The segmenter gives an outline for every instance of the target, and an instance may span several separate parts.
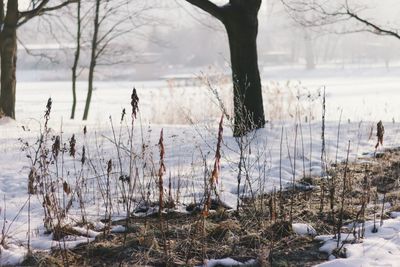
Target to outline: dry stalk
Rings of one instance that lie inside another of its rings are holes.
[[[298,125],[296,122],[295,131],[294,149],[293,164],[293,168],[292,187],[291,197],[290,210],[290,215],[289,213],[290,223],[294,222],[293,221],[293,215],[294,197],[295,192],[296,174],[296,165],[297,149],[297,145],[298,129]]]
[[[379,121],[377,124],[377,145],[376,143],[375,148],[376,150],[379,146],[379,145],[383,146],[383,142],[384,132],[385,132],[384,127],[382,121]]]
[[[338,249],[341,241],[341,229],[343,225],[344,208],[346,196],[347,188],[348,185],[347,182],[348,162],[350,150],[350,139],[348,143],[347,155],[346,160],[344,173],[343,180],[341,200],[341,204],[339,218],[337,226],[337,247]]]
[[[164,192],[163,177],[165,173],[166,169],[164,162],[165,156],[165,151],[163,135],[163,128],[160,133],[159,143],[158,144],[160,152],[160,160],[158,174],[158,178],[159,200],[159,208],[158,213],[160,221],[160,228],[163,240],[164,246],[164,260],[166,263],[169,261],[168,246],[168,242],[166,238],[164,226],[164,222],[162,214],[164,206]]]
[[[216,189],[217,187],[215,186],[219,183],[218,182],[220,170],[221,150],[221,146],[223,138],[223,120],[224,116],[222,114],[219,124],[218,136],[217,145],[214,162],[214,166],[210,177],[209,182],[205,204],[203,207],[203,216],[206,217],[208,216],[211,205],[211,198],[212,190],[218,196]]]
[[[326,107],[326,99],[325,86],[323,90],[322,109],[322,116],[321,135],[321,139],[322,143],[321,150],[321,171],[324,172],[326,165],[325,167],[324,161],[326,164],[325,159],[326,154],[325,149],[325,125]]]
[[[207,260],[206,259],[206,234],[205,223],[210,211],[211,205],[211,195],[213,190],[219,201],[219,196],[216,190],[219,178],[220,170],[221,151],[221,147],[223,139],[223,123],[224,113],[221,117],[219,124],[217,144],[216,149],[213,169],[210,177],[208,181],[208,185],[205,185],[206,191],[206,196],[201,215],[202,223],[202,247],[203,261]],[[204,183],[207,183],[206,178]]]
[[[105,204],[106,208],[105,215],[105,220],[108,226],[104,228],[104,237],[110,232],[111,222],[111,211],[112,207],[110,187],[110,178],[112,170],[112,160],[110,159],[107,163],[107,172],[106,191],[106,199]]]

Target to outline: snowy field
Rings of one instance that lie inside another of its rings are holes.
[[[130,96],[133,85],[138,89],[140,113],[135,123],[133,148],[139,155],[144,144],[146,148],[146,161],[159,165],[158,139],[162,128],[164,135],[166,176],[164,181],[166,188],[170,176],[173,196],[178,196],[182,205],[201,200],[204,190],[204,164],[212,167],[217,139],[218,121],[221,113],[213,95],[207,86],[195,87],[175,87],[162,81],[154,82],[102,82],[96,84],[88,122],[69,120],[71,100],[70,82],[20,82],[17,89],[17,121],[0,119],[0,224],[6,231],[8,247],[2,249],[0,264],[16,264],[26,252],[27,238],[29,233],[31,248],[45,250],[60,245],[47,235],[43,226],[43,209],[39,198],[32,196],[28,213],[27,181],[31,167],[26,151],[21,151],[23,141],[34,145],[43,127],[45,105],[50,96],[53,101],[49,136],[62,135],[64,143],[76,134],[78,156],[74,159],[65,155],[65,169],[58,176],[73,184],[81,174],[79,170],[82,147],[86,147],[86,156],[92,160],[92,166],[81,167],[90,189],[96,186],[94,167],[100,172],[105,172],[108,159],[112,159],[114,169],[121,173],[128,172],[126,164],[129,157],[124,154],[123,159],[124,166],[120,169],[111,123],[124,145],[128,146],[129,118],[120,125],[121,112],[124,107],[130,113]],[[248,165],[249,178],[241,183],[240,194],[260,194],[287,185],[293,177],[299,179],[305,175],[323,175],[321,168],[321,124],[322,88],[326,87],[326,150],[329,163],[345,159],[347,144],[351,140],[350,160],[355,160],[362,155],[373,155],[376,142],[376,123],[381,119],[385,126],[384,147],[400,147],[400,67],[387,70],[381,67],[355,68],[337,69],[324,68],[311,72],[295,69],[268,68],[264,70],[264,86],[265,108],[269,122],[264,129],[250,135],[243,140],[248,147],[244,152]],[[333,260],[320,266],[378,266],[395,266],[400,256],[400,218],[386,220],[379,233],[368,235],[363,244],[347,245],[348,259]],[[238,141],[233,137],[227,120],[224,126],[220,181],[218,185],[222,198],[231,208],[236,208],[238,164],[240,156]],[[87,216],[92,221],[98,223],[104,216],[104,208],[101,204],[99,193],[94,189],[86,194],[86,209],[91,211]],[[230,84],[215,84],[220,96],[225,102],[227,109],[231,109]],[[77,118],[82,115],[86,83],[79,83]],[[75,202],[68,217],[70,223],[79,221],[80,207]],[[152,175],[144,172],[139,177],[143,188],[136,192],[139,197],[146,186],[150,187],[151,181],[145,178]],[[65,245],[70,246],[89,241],[87,237],[68,239]],[[123,208],[116,203],[113,218],[124,218]],[[378,259],[384,254],[390,255],[383,262]],[[145,162],[144,157],[138,160],[138,165]],[[82,134],[86,125],[88,134]],[[118,194],[118,185],[113,193]],[[150,197],[156,199],[156,192]]]

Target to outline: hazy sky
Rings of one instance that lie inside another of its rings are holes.
[[[204,13],[184,0],[129,0],[132,4],[145,2],[147,4],[153,1],[160,3],[162,7],[152,10],[150,15],[160,22],[154,27],[149,26],[139,34],[134,33],[119,41],[123,45],[134,45],[137,50],[132,50],[132,55],[146,48],[154,39],[162,45],[149,50],[154,51],[160,51],[165,57],[165,62],[175,61],[183,65],[194,61],[193,58],[203,55],[198,64],[212,63],[218,60],[223,61],[229,61],[229,50],[226,33],[221,23]],[[260,23],[259,40],[259,55],[279,52],[288,54],[295,60],[302,61],[305,53],[305,29],[299,26],[288,14],[282,6],[281,0],[263,0],[263,5],[259,17]],[[369,33],[341,35],[324,32],[313,29],[307,34],[311,34],[312,47],[317,61],[327,61],[339,58],[345,60],[352,57],[359,58],[364,54],[373,57],[384,58],[388,55],[396,57],[400,47],[400,43],[393,38],[378,36]],[[391,29],[400,28],[397,19],[400,15],[400,0],[348,0],[352,7],[357,8],[363,7],[359,14],[363,17]],[[25,32],[19,36],[25,44],[44,42],[57,42],[50,34],[45,35],[49,25],[44,22],[41,26],[43,38],[38,38],[37,31],[33,31],[28,27],[35,27],[35,24],[26,25],[20,29]],[[330,32],[354,29],[354,22],[347,21],[339,25],[334,25]],[[56,31],[62,42],[71,43],[71,39],[60,31]],[[341,5],[345,0],[331,0],[328,4]],[[20,0],[21,11],[31,0]],[[372,43],[382,47],[382,51],[375,49],[371,52]],[[221,4],[227,3],[229,0],[213,0],[214,3]],[[155,33],[160,33],[155,39],[148,38]],[[54,4],[62,0],[51,0],[50,4]],[[55,29],[56,25],[52,20],[51,24]],[[284,0],[288,2],[301,0]]]

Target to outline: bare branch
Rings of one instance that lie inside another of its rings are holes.
[[[62,8],[68,5],[73,3],[77,3],[77,0],[66,0],[57,5],[53,6],[47,6],[50,1],[51,0],[42,0],[38,6],[37,7],[27,11],[19,12],[19,19],[20,21],[17,26],[21,26],[22,25],[34,17],[43,15],[44,13],[54,11]]]
[[[344,5],[340,5],[333,9],[326,6],[331,2],[325,0],[321,3],[315,2],[309,3],[304,0],[293,1],[287,0],[280,0],[285,7],[291,17],[295,22],[304,27],[321,27],[341,22],[353,20],[363,25],[363,28],[354,30],[348,30],[345,32],[339,32],[342,33],[369,32],[378,35],[392,36],[400,40],[400,35],[396,29],[388,29],[380,26],[369,19],[364,18],[359,15],[361,11],[366,9],[361,7],[355,8],[350,8],[346,0]],[[311,19],[307,19],[306,14],[312,15]]]
[[[371,28],[372,28],[372,32],[371,30],[367,30],[365,31],[371,32],[378,35],[383,35],[395,37],[395,38],[400,39],[400,34],[399,36],[398,31],[385,29],[380,26],[369,21],[363,18],[362,18],[355,13],[351,12],[347,7],[346,12],[346,14],[350,17],[358,21]]]
[[[223,16],[221,7],[208,0],[186,0],[186,1],[199,8],[213,16],[221,21],[223,21]]]

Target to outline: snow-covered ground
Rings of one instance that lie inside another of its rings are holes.
[[[33,145],[38,138],[48,96],[52,98],[53,104],[50,123],[50,136],[62,134],[65,143],[74,134],[76,135],[78,156],[85,144],[87,157],[92,159],[99,172],[104,172],[109,159],[113,160],[113,168],[119,171],[118,156],[111,129],[110,115],[118,138],[120,127],[121,110],[125,108],[130,112],[130,96],[133,85],[138,89],[140,113],[135,125],[135,141],[134,150],[139,152],[144,143],[147,148],[148,161],[158,166],[158,140],[162,128],[164,132],[166,176],[165,184],[171,176],[173,195],[179,193],[182,204],[201,199],[204,188],[204,159],[209,167],[213,165],[220,112],[213,95],[207,87],[173,87],[163,82],[102,82],[96,84],[89,120],[85,122],[69,120],[71,100],[70,82],[24,82],[17,85],[17,122],[4,119],[0,119],[0,201],[1,213],[0,226],[5,225],[8,248],[2,248],[0,265],[19,262],[26,250],[19,245],[26,246],[29,222],[32,249],[49,249],[60,244],[44,233],[42,204],[36,196],[31,198],[29,215],[27,187],[30,164],[25,152],[21,151],[21,139]],[[325,85],[327,98],[326,150],[328,161],[344,160],[350,139],[350,161],[363,154],[374,152],[376,125],[378,120],[384,120],[385,130],[384,147],[400,146],[400,105],[400,69],[396,68],[389,71],[376,67],[362,69],[342,70],[320,70],[305,73],[301,70],[270,69],[270,75],[264,83],[264,92],[267,117],[270,121],[265,128],[249,136],[245,141],[250,145],[244,152],[248,165],[249,180],[242,179],[241,191],[260,193],[269,191],[289,183],[294,176],[298,179],[305,175],[321,175],[321,112],[322,100],[319,94]],[[232,207],[236,207],[238,164],[240,156],[237,140],[232,137],[229,122],[225,122],[219,188],[223,200]],[[373,266],[373,258],[364,257],[360,264],[356,261],[364,254],[373,255],[369,251],[375,251],[375,243],[382,251],[395,255],[387,258],[388,264],[399,258],[400,243],[394,239],[398,233],[393,230],[389,246],[386,236],[379,236],[383,242],[375,242],[375,235],[368,235],[363,244],[349,246],[348,251],[352,251],[353,246],[363,246],[348,254],[349,258],[330,262],[352,266]],[[87,215],[93,222],[103,218],[105,208],[97,201],[99,193],[89,193],[85,209],[93,211]],[[70,169],[59,176],[73,184],[79,174],[80,158],[73,159],[66,154],[65,167]],[[216,84],[219,94],[230,109],[230,84]],[[85,83],[79,83],[77,118],[82,115],[85,93]],[[73,205],[69,219],[72,223],[79,218],[79,205]],[[122,123],[122,139],[127,146],[129,123]],[[82,237],[68,240],[67,245],[72,246],[91,238]],[[384,222],[391,230],[400,227],[398,219]],[[85,177],[97,176],[90,166],[84,168]],[[124,217],[123,208],[112,210],[115,217]],[[122,172],[127,172],[127,156],[124,157]],[[88,189],[95,186],[95,180],[88,179]],[[145,187],[147,175],[143,173],[142,182]],[[84,125],[88,130],[87,136],[82,133]],[[338,142],[339,119],[342,112]],[[192,119],[192,124],[187,123],[188,118]],[[301,82],[293,81],[302,77]]]
[[[385,220],[382,226],[376,223],[377,232],[372,231],[374,228],[374,223],[371,221],[367,222],[365,226],[365,238],[360,242],[355,242],[355,244],[351,244],[351,241],[355,239],[352,234],[343,234],[343,240],[350,241],[349,243],[343,245],[343,249],[346,254],[346,258],[341,259],[337,259],[333,256],[330,257],[331,261],[318,265],[322,267],[361,266],[398,266],[400,259],[400,218],[393,215],[394,218]],[[330,254],[337,246],[337,240],[332,238],[334,236],[318,236],[317,239],[326,241],[320,250]]]

